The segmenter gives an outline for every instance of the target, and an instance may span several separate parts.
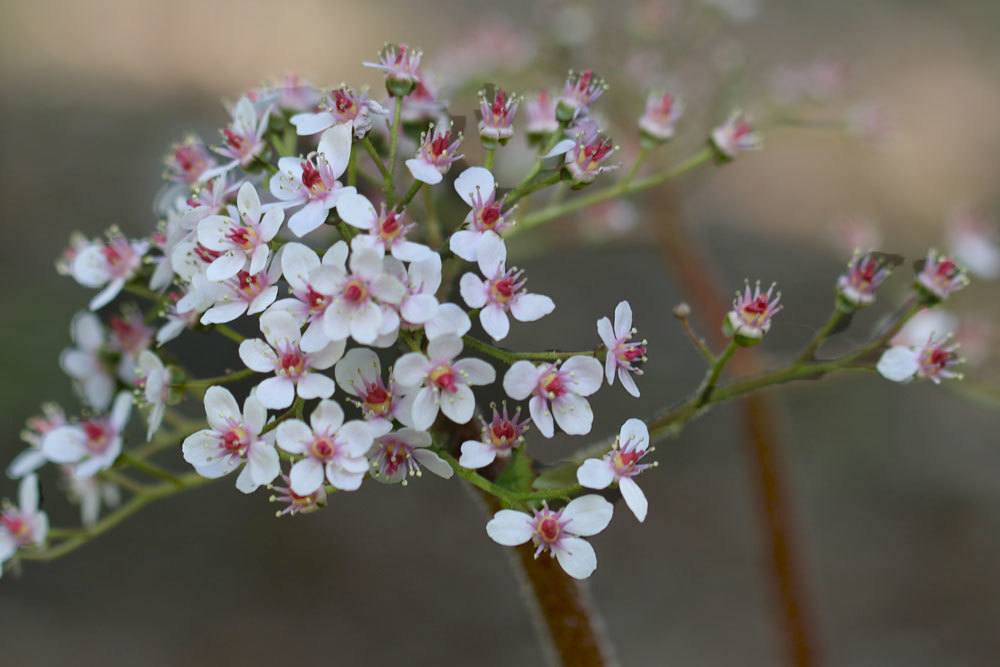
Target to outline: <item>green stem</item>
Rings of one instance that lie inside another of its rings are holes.
[[[815,358],[815,354],[833,331],[845,317],[846,313],[839,308],[835,308],[834,312],[828,320],[817,332],[813,338],[807,345],[797,359],[798,363],[809,361]]]
[[[427,239],[431,246],[436,249],[442,248],[444,243],[443,234],[440,221],[436,213],[434,202],[432,189],[428,187],[423,189],[423,200],[425,212],[425,221],[427,233]]]
[[[598,357],[604,349],[603,345],[594,350],[575,352],[547,351],[539,352],[519,352],[509,351],[492,345],[467,334],[462,340],[468,347],[488,355],[510,365],[519,360],[560,361],[576,356],[583,356]]]
[[[673,168],[632,182],[623,181],[611,186],[571,200],[544,208],[522,218],[512,233],[532,228],[559,217],[615,198],[627,196],[662,184],[689,172],[710,161],[715,157],[712,148],[705,148]]]
[[[488,170],[492,171],[494,166],[495,148],[487,148],[485,154],[484,163],[484,167]]]
[[[580,493],[584,489],[577,484],[562,488],[537,491],[519,492],[504,488],[482,476],[474,470],[463,467],[450,453],[442,449],[435,448],[434,451],[449,464],[457,475],[482,491],[499,499],[508,505],[524,509],[527,503],[570,498]]]
[[[245,337],[227,325],[223,324],[210,325],[219,333],[225,337],[237,343],[242,343],[245,339]]]
[[[415,180],[407,191],[404,196],[396,206],[396,211],[399,212],[405,208],[416,195],[424,184],[423,181]]]
[[[398,96],[394,98],[395,100],[395,105],[390,137],[390,146],[388,160],[388,171],[384,176],[384,181],[383,188],[386,201],[389,208],[394,205],[395,198],[394,175],[396,164],[396,158],[398,145],[399,131],[403,98]]]
[[[201,387],[207,387],[235,382],[251,377],[258,372],[251,369],[244,369],[238,371],[223,375],[213,377],[187,380],[178,386],[186,388]]]
[[[182,484],[181,479],[172,473],[150,462],[134,456],[128,453],[121,454],[121,462],[151,477],[177,485]]]
[[[513,191],[509,193],[505,199],[506,206],[511,206],[524,197],[537,191],[558,183],[562,179],[562,175],[561,171],[557,171],[552,174],[542,179],[529,183],[524,183]]]
[[[352,187],[357,185],[357,154],[356,147],[357,143],[355,141],[352,145],[347,168],[347,185]]]
[[[706,404],[711,398],[719,378],[722,372],[735,353],[739,346],[734,340],[730,340],[727,346],[711,367],[703,385],[699,391],[696,403],[696,407],[700,407]]]
[[[363,147],[364,147],[384,179],[390,179],[391,177],[389,171],[368,136],[360,141]]]
[[[636,160],[628,172],[619,185],[622,187],[627,187],[632,181],[649,156],[649,148],[642,146],[637,156]]]

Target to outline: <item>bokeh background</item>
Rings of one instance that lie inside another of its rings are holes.
[[[945,221],[959,208],[998,212],[1000,5],[986,0],[853,2],[742,0],[563,3],[403,2],[66,2],[4,0],[0,5],[0,200],[6,242],[0,243],[0,364],[0,458],[6,461],[22,448],[16,433],[44,399],[75,404],[56,360],[68,340],[68,321],[88,295],[51,267],[73,229],[93,235],[113,223],[136,235],[149,232],[166,147],[192,129],[211,141],[226,115],[218,100],[293,70],[318,83],[378,82],[362,65],[388,38],[422,45],[443,82],[483,72],[449,94],[454,114],[472,115],[476,86],[489,79],[517,89],[558,84],[567,66],[598,66],[613,86],[601,106],[627,161],[637,142],[629,121],[640,113],[645,87],[668,84],[690,102],[679,137],[656,161],[666,165],[702,142],[705,130],[738,104],[770,122],[764,152],[687,177],[668,193],[593,211],[531,236],[518,250],[536,289],[556,298],[560,314],[510,338],[510,346],[578,348],[594,344],[593,322],[627,297],[652,350],[641,401],[627,401],[618,389],[601,394],[594,438],[612,435],[627,416],[648,415],[685,396],[703,371],[669,311],[684,295],[657,239],[656,225],[675,225],[696,241],[705,275],[732,289],[746,277],[780,281],[787,303],[763,352],[766,358],[793,354],[827,315],[833,279],[848,257],[844,224],[873,220],[885,248],[915,260],[928,245],[945,243]],[[426,477],[404,489],[371,484],[305,519],[275,521],[263,496],[243,497],[224,482],[148,508],[112,533],[57,563],[33,566],[0,582],[0,651],[4,665],[160,665],[334,663],[368,665],[539,665],[544,663],[504,552],[485,537],[483,511],[460,484]],[[866,375],[783,388],[769,393],[809,614],[823,665],[996,665],[1000,649],[1000,414],[980,389],[998,383],[989,358],[968,371],[975,398],[925,383],[902,388]],[[590,586],[623,665],[776,665],[785,659],[750,457],[735,406],[724,406],[657,449],[660,467],[642,478],[652,511],[641,527],[625,512],[595,541],[601,565]],[[997,347],[985,324],[998,317],[997,283],[980,282],[956,299],[955,310],[976,329],[983,350]],[[234,364],[233,350],[197,336],[181,353]],[[533,455],[554,460],[568,452],[568,442],[530,442]],[[48,508],[57,525],[74,521],[76,512],[51,491]],[[515,179],[526,152],[501,153],[501,181]],[[834,341],[833,349],[863,340],[877,312]],[[715,327],[722,313],[694,313],[701,327]],[[901,294],[905,275],[886,294]]]

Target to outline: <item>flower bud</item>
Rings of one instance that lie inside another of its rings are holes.
[[[683,112],[683,105],[681,101],[668,93],[652,93],[647,99],[645,112],[638,122],[643,145],[648,148],[666,142],[674,136],[675,126]]]
[[[769,331],[772,317],[784,307],[779,304],[782,294],[774,292],[776,284],[772,284],[766,292],[762,292],[759,280],[752,292],[748,281],[743,292],[737,292],[732,309],[727,315],[723,325],[723,333],[741,346],[748,347],[760,343],[764,336]]]
[[[591,69],[578,73],[570,71],[564,86],[563,92],[557,101],[556,110],[556,119],[563,124],[568,124],[581,113],[586,111],[590,105],[604,93],[608,86],[602,78],[595,76]]]
[[[520,100],[515,96],[508,96],[504,90],[498,89],[490,99],[485,91],[480,91],[480,112],[479,133],[481,141],[486,148],[491,149],[498,145],[505,145],[514,133],[512,125]]]
[[[727,121],[712,131],[710,138],[710,143],[715,149],[720,159],[727,161],[733,160],[739,153],[760,148],[762,144],[761,138],[754,130],[749,120],[742,112],[737,110],[731,114]]]
[[[941,253],[935,249],[931,249],[916,278],[914,285],[923,302],[929,305],[935,304],[948,298],[951,294],[960,290],[970,283],[966,270],[949,257]]]
[[[848,313],[874,303],[876,292],[885,279],[892,273],[893,257],[883,253],[873,252],[861,253],[857,251],[848,265],[848,271],[839,277],[837,284],[837,308],[843,312]]]
[[[550,135],[560,129],[560,124],[556,117],[556,103],[547,90],[542,90],[533,98],[526,101],[525,106],[525,113],[527,118],[525,130],[530,144],[540,144]]]
[[[386,44],[379,53],[379,63],[363,63],[367,66],[382,70],[386,76],[386,89],[391,97],[404,97],[414,90],[419,80],[419,68],[422,55],[422,51],[410,49],[406,44]]]

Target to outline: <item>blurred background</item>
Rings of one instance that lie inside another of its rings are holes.
[[[227,116],[219,100],[293,71],[321,85],[368,82],[380,97],[378,77],[361,66],[387,39],[421,45],[454,115],[472,117],[477,87],[490,80],[517,91],[559,86],[568,66],[598,68],[612,86],[598,106],[627,166],[638,145],[634,126],[649,88],[666,87],[688,101],[677,138],[650,163],[665,166],[694,151],[733,105],[748,109],[765,128],[766,150],[686,177],[664,192],[593,210],[526,236],[515,252],[536,288],[559,303],[559,315],[511,334],[510,348],[592,347],[594,322],[627,297],[652,353],[638,402],[616,387],[599,395],[594,439],[614,434],[625,417],[649,415],[685,397],[704,372],[669,311],[685,298],[666,227],[693,240],[695,265],[728,294],[746,278],[779,281],[786,305],[761,353],[763,364],[794,354],[828,315],[834,279],[858,242],[917,259],[931,244],[947,248],[967,225],[988,230],[1000,205],[999,4],[987,0],[846,2],[771,0],[654,0],[646,2],[382,2],[0,1],[0,204],[9,241],[1,245],[0,416],[0,459],[6,462],[23,448],[16,434],[45,399],[76,405],[56,360],[69,341],[68,321],[90,296],[51,267],[74,229],[94,237],[112,223],[135,235],[149,234],[166,149],[191,130],[213,143]],[[337,496],[321,514],[276,522],[263,494],[244,498],[225,481],[154,506],[68,558],[4,577],[0,590],[5,665],[197,665],[289,663],[539,665],[544,663],[504,552],[484,536],[484,513],[460,485],[425,476],[406,488],[367,483],[362,493]],[[821,665],[995,665],[1000,651],[1000,416],[995,404],[998,284],[983,278],[952,303],[970,362],[963,390],[922,383],[901,387],[867,375],[774,389],[768,396],[807,612]],[[595,542],[601,564],[590,586],[623,665],[776,665],[786,659],[753,465],[737,406],[725,405],[658,448],[659,467],[642,478],[652,511],[641,527],[625,512]],[[866,313],[830,349],[860,342],[906,287],[908,270],[900,270],[878,312]],[[237,361],[231,348],[194,335],[175,349],[180,357]],[[530,153],[515,144],[498,157],[501,184],[514,182]],[[553,461],[569,453],[569,442],[534,440],[528,446],[535,457]],[[56,525],[74,523],[77,513],[52,489],[47,507]],[[703,330],[716,329],[723,313],[697,310],[693,317]],[[465,153],[477,160],[479,143],[468,137]]]

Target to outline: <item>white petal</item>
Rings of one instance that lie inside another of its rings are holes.
[[[206,391],[204,398],[204,404],[208,422],[211,427],[219,431],[226,431],[231,423],[242,421],[242,415],[239,406],[231,392],[223,387],[213,386]]]
[[[225,281],[237,275],[244,267],[246,263],[246,258],[243,254],[239,254],[231,251],[228,251],[213,261],[206,270],[206,276],[210,281],[217,282]]]
[[[560,540],[560,548],[554,551],[558,561],[564,572],[577,579],[586,579],[593,573],[597,565],[596,555],[591,545],[584,539],[568,537]]]
[[[289,474],[292,491],[298,495],[305,496],[309,495],[316,491],[323,484],[324,476],[324,464],[317,460],[312,458],[308,458],[296,462],[292,467]]]
[[[301,454],[305,452],[313,437],[313,432],[308,425],[300,420],[294,419],[289,419],[279,424],[276,430],[276,441],[278,446],[285,451],[294,454]]]
[[[496,451],[491,447],[481,442],[469,440],[463,443],[461,447],[461,456],[459,460],[460,465],[466,468],[473,469],[478,469],[492,464],[496,457]]]
[[[443,179],[442,175],[436,167],[420,159],[407,159],[405,164],[414,179],[430,185],[435,185],[441,182]]]
[[[37,511],[39,498],[38,480],[36,475],[30,474],[21,481],[19,487],[19,509],[23,512],[33,514]]]
[[[321,349],[309,354],[309,363],[310,367],[316,370],[327,370],[337,362],[342,356],[346,345],[346,341],[334,341],[328,343]]]
[[[452,303],[440,304],[433,318],[425,324],[424,329],[428,339],[432,340],[445,335],[464,336],[471,328],[471,321],[463,309]]]
[[[475,262],[477,258],[477,250],[482,237],[480,232],[469,230],[460,230],[453,233],[449,240],[449,248],[455,255],[470,262]]]
[[[525,513],[507,509],[498,511],[486,526],[486,531],[490,538],[499,544],[506,546],[516,546],[528,542],[531,538],[533,530],[531,518]]]
[[[649,435],[648,428],[642,420],[630,418],[623,425],[620,430],[619,438],[622,448],[628,447],[630,449],[636,451],[645,451],[649,445]]]
[[[466,169],[455,179],[454,186],[456,192],[468,206],[473,206],[473,196],[478,189],[480,196],[484,201],[489,199],[493,194],[496,182],[494,177],[490,171],[483,167],[475,166]]]
[[[640,522],[644,522],[647,514],[648,506],[648,502],[643,492],[636,482],[631,477],[624,477],[619,482],[619,488],[626,503],[629,508]]]
[[[499,341],[505,338],[509,332],[510,324],[509,319],[505,310],[496,304],[490,304],[481,310],[479,314],[480,323],[487,334],[491,336],[494,340]]]
[[[317,372],[310,372],[301,377],[297,383],[297,392],[300,397],[305,400],[310,400],[318,398],[326,399],[334,394],[336,387],[334,380],[327,376]]]
[[[591,458],[586,460],[578,469],[576,474],[578,482],[584,487],[594,489],[603,489],[608,487],[614,479],[614,475],[612,467],[607,460]]]
[[[341,195],[337,202],[337,214],[347,223],[360,229],[369,230],[374,226],[378,218],[378,214],[375,208],[367,198],[359,194]]]
[[[316,432],[333,433],[340,429],[344,421],[344,413],[342,408],[336,401],[328,400],[322,400],[311,415],[310,422],[313,428]]]
[[[549,403],[543,398],[534,395],[529,402],[529,410],[532,420],[538,429],[539,433],[548,439],[554,437],[554,428],[553,417],[549,407]]]
[[[522,400],[528,397],[535,389],[537,385],[539,372],[537,368],[529,361],[521,360],[516,362],[508,369],[503,380],[503,386],[508,396],[516,400]]]
[[[916,350],[902,346],[897,346],[884,351],[877,365],[878,372],[885,378],[897,382],[904,382],[911,379],[917,372],[919,368],[919,354]]]
[[[316,134],[330,127],[336,121],[333,115],[329,110],[316,113],[301,113],[293,115],[289,120],[296,128],[298,135],[305,136]]]
[[[450,361],[456,357],[461,353],[463,346],[462,340],[456,336],[441,336],[429,342],[427,349],[427,355],[432,362]]]
[[[260,329],[269,343],[276,348],[287,346],[297,347],[301,338],[300,323],[290,312],[272,309],[260,317]]]
[[[294,400],[295,392],[295,386],[292,380],[286,377],[272,377],[265,380],[258,385],[256,389],[256,394],[261,403],[267,408],[274,410],[278,410],[285,409],[291,406]]]
[[[496,233],[490,232],[483,234],[477,249],[477,260],[481,273],[488,278],[494,278],[504,271],[506,263],[507,252],[505,243]]]
[[[299,238],[303,237],[322,226],[326,220],[330,208],[322,201],[316,200],[308,203],[290,217],[288,223],[288,228]]]
[[[359,390],[376,381],[381,375],[380,363],[377,355],[370,348],[353,348],[336,365],[334,373],[337,383],[345,393],[357,396]]]
[[[413,452],[414,458],[425,468],[429,471],[438,476],[445,479],[449,479],[454,475],[454,471],[449,464],[436,453],[427,449],[418,449]]]
[[[416,387],[421,385],[424,381],[431,368],[431,364],[427,357],[420,353],[414,352],[406,354],[399,358],[393,368],[393,376],[398,383],[405,387]]]
[[[625,368],[619,368],[617,373],[622,385],[630,395],[637,398],[640,396],[640,392],[632,375]]]
[[[561,370],[567,375],[567,385],[573,392],[582,396],[588,396],[594,393],[601,387],[603,380],[603,369],[601,363],[593,357],[581,356],[576,356],[571,358],[562,365]]]
[[[439,409],[438,399],[434,391],[429,388],[422,388],[416,395],[413,403],[412,416],[413,425],[417,429],[422,430],[426,430],[433,424],[437,417]]]
[[[272,482],[281,472],[279,458],[276,449],[271,445],[258,441],[249,448],[247,466],[250,470],[251,476],[255,484],[262,485]]]
[[[470,272],[463,275],[460,280],[460,292],[463,299],[470,308],[481,308],[486,304],[487,300],[486,286],[483,281],[474,274]]]
[[[409,262],[421,262],[436,255],[432,249],[425,245],[405,240],[397,240],[391,247],[392,256],[402,261]]]
[[[372,447],[374,437],[371,429],[366,421],[354,420],[345,424],[338,430],[337,435],[338,439],[346,445],[346,450],[350,456],[362,459]],[[364,467],[359,471],[362,472],[366,469]],[[367,464],[362,463],[363,466]]]
[[[473,417],[475,410],[475,398],[471,388],[465,385],[459,385],[455,392],[441,391],[439,398],[441,410],[452,421],[459,424],[468,423]]]
[[[325,131],[321,137],[318,147],[318,151],[326,159],[335,178],[339,178],[345,171],[350,157],[352,144],[352,132],[350,123],[340,123]]]
[[[606,317],[603,317],[597,321],[597,331],[602,342],[609,350],[616,345],[616,339],[610,319]]]
[[[590,494],[573,499],[565,508],[562,513],[562,520],[568,522],[565,527],[567,532],[581,536],[592,536],[604,530],[609,524],[613,515],[613,505],[601,496],[594,494]]]
[[[496,378],[496,370],[487,362],[481,359],[467,358],[458,361],[453,364],[453,368],[461,374],[463,380],[470,385],[485,385],[493,383]]]
[[[382,320],[382,313],[380,308],[375,304],[369,301],[368,303],[355,310],[350,319],[350,328],[351,336],[358,342],[362,344],[370,344],[377,338]]]
[[[575,146],[576,142],[571,139],[563,139],[558,142],[551,150],[541,158],[546,159],[567,153],[570,150]]]
[[[615,319],[614,333],[617,338],[623,338],[628,336],[631,332],[633,318],[630,304],[626,301],[621,301],[616,307],[614,315]]]
[[[249,339],[243,341],[239,347],[239,355],[244,364],[250,369],[260,373],[273,372],[277,365],[278,360],[277,355],[271,347],[267,343],[260,339]]]
[[[439,303],[436,298],[431,294],[414,294],[405,299],[402,304],[401,313],[408,322],[415,324],[422,324],[432,319],[437,312]]]
[[[248,430],[255,435],[260,433],[263,429],[267,421],[267,409],[255,394],[251,393],[244,402],[243,413],[243,421]]]
[[[585,435],[591,431],[593,419],[593,413],[588,401],[584,398],[574,394],[566,394],[552,401],[552,412],[557,423],[564,432],[571,435]]]
[[[522,322],[533,322],[551,313],[556,306],[550,297],[537,294],[525,293],[518,296],[511,302],[511,314],[518,320]]]
[[[281,259],[282,273],[293,290],[302,291],[308,289],[308,276],[311,271],[320,266],[320,259],[313,250],[300,243],[287,243],[283,248]]]

